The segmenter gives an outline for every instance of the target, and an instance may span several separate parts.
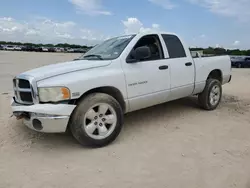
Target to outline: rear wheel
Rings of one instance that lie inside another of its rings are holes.
[[[222,94],[222,89],[221,82],[215,79],[208,79],[206,84],[205,88],[202,93],[200,93],[198,97],[199,103],[203,109],[208,110],[212,110],[216,109],[219,104],[221,100]]]
[[[122,128],[123,120],[123,113],[121,108],[118,102],[111,96],[106,94],[100,93],[91,94],[83,99],[77,107],[73,115],[70,127],[71,131],[73,135],[77,140],[80,144],[95,147],[102,147],[107,145],[116,139],[120,132]]]

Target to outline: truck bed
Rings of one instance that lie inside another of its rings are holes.
[[[214,70],[218,70],[221,72],[222,80],[222,84],[224,84],[228,82],[230,78],[231,74],[231,62],[230,57],[226,55],[227,56],[221,56],[205,57],[193,58],[193,59],[195,66],[196,73],[195,76],[195,93],[198,93],[204,89],[207,78],[210,72]]]

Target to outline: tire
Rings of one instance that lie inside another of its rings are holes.
[[[103,147],[109,144],[115,140],[118,136],[123,126],[123,112],[121,107],[119,103],[112,96],[102,93],[94,93],[85,97],[78,105],[73,113],[70,125],[70,129],[74,137],[81,145],[91,147]]]
[[[242,65],[239,63],[237,66],[237,68],[242,68]]]
[[[219,104],[221,100],[222,94],[222,87],[221,82],[215,79],[208,79],[206,84],[205,88],[202,93],[199,94],[198,99],[200,105],[203,109],[211,111],[211,110],[215,110]],[[214,89],[217,88],[216,91],[218,91],[216,95],[215,93],[216,93]],[[212,98],[214,99],[211,99]]]

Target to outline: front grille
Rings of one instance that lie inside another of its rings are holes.
[[[31,85],[29,81],[24,79],[19,79],[17,78],[13,80],[14,89],[15,97],[16,102],[23,104],[33,104],[32,89]]]
[[[30,88],[30,84],[28,80],[20,79],[19,80],[19,88]]]
[[[20,92],[20,97],[22,101],[28,102],[32,103],[33,102],[31,93],[29,92]]]

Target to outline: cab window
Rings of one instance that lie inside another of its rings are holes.
[[[163,54],[163,50],[160,42],[159,37],[158,35],[145,35],[147,36],[143,36],[136,44],[131,51],[128,57],[127,56],[127,61],[132,61],[136,59],[134,53],[137,48],[142,47],[148,47],[149,51],[150,51],[150,55],[146,57],[139,61],[151,61],[155,60],[162,59],[164,58]]]
[[[177,36],[168,34],[162,34],[162,36],[164,40],[166,46],[168,50],[169,56],[169,58],[181,58],[186,57],[186,54],[183,46],[180,40]]]

